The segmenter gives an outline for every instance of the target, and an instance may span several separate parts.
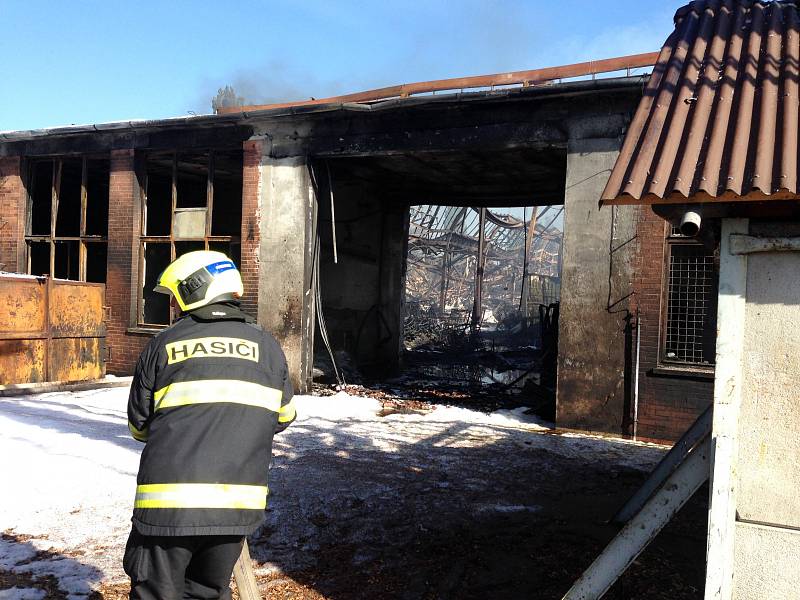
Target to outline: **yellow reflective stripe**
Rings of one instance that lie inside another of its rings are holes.
[[[128,427],[132,437],[138,441],[142,441],[143,442],[147,441],[148,436],[148,432],[147,428],[140,430],[135,427],[131,422],[128,422]]]
[[[257,362],[259,358],[259,344],[251,340],[227,337],[205,337],[176,341],[165,345],[165,350],[169,364],[173,364],[194,358],[217,358],[222,357],[242,359]]]
[[[217,508],[240,509],[266,509],[267,497],[269,491],[267,486],[220,484],[212,484],[185,483],[181,484],[149,484],[137,485],[134,508]]]
[[[293,397],[288,403],[280,407],[278,422],[282,423],[289,422],[293,420],[296,415],[296,411]]]
[[[222,403],[235,403],[264,408],[279,413],[283,394],[281,390],[241,380],[200,380],[194,381],[172,383],[154,393],[155,411],[166,408],[195,404]]]

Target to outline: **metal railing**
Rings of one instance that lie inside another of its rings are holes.
[[[564,79],[590,76],[624,70],[629,76],[632,69],[654,66],[658,60],[659,52],[640,54],[531,70],[437,80],[398,85],[331,97],[301,101],[222,108],[218,109],[218,114],[225,114],[301,106],[343,103],[366,103],[395,98],[404,98],[414,95],[450,91],[460,91],[481,88],[493,89],[498,87],[515,86],[527,87],[552,83]]]

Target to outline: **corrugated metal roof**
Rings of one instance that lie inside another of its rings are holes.
[[[745,0],[696,0],[676,12],[674,33],[665,42],[652,76],[626,136],[623,148],[601,198],[605,204],[798,199],[798,124],[800,112],[797,83],[800,76],[800,18],[797,0],[772,2]]]

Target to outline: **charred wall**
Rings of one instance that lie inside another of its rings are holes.
[[[629,372],[630,320],[629,303],[633,281],[633,242],[636,232],[636,214],[633,208],[598,209],[598,200],[618,154],[621,143],[620,137],[577,137],[570,142],[567,164],[560,320],[556,423],[558,427],[622,434],[629,407]]]
[[[335,222],[331,217],[328,180],[320,178],[324,201],[320,203],[318,227],[320,247],[320,268],[323,310],[333,351],[344,351],[355,360],[361,371],[378,375],[393,372],[399,364],[402,336],[405,260],[408,229],[408,207],[383,201],[379,182],[367,184],[333,178]],[[336,257],[334,261],[334,227],[336,239]],[[321,347],[316,351],[325,352]]]

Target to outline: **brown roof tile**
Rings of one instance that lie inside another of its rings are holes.
[[[697,0],[676,11],[674,31],[666,41],[628,132],[621,152],[601,198],[606,204],[775,199],[798,199],[798,118],[800,111],[797,80],[800,75],[800,18],[797,1]]]

